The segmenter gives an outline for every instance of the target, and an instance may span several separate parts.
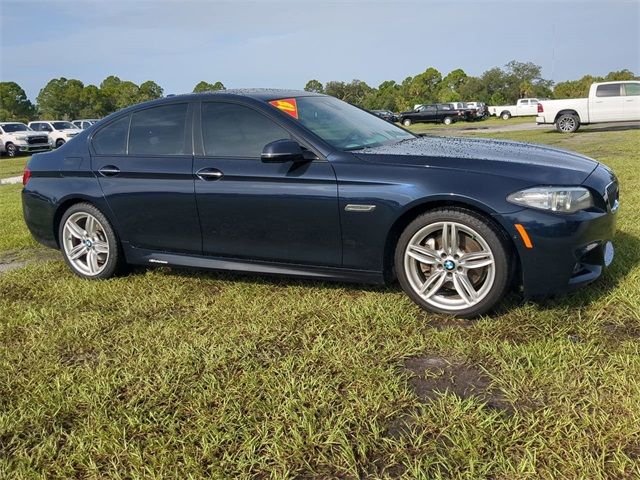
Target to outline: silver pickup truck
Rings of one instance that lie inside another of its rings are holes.
[[[34,131],[24,124],[19,122],[2,122],[0,125],[0,154],[6,154],[10,157],[14,157],[21,153],[32,153],[46,151],[52,149],[52,143],[46,133]]]

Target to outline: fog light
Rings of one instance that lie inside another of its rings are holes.
[[[613,245],[611,241],[607,241],[604,251],[604,258],[605,266],[609,266],[613,262],[614,254],[614,249]]]

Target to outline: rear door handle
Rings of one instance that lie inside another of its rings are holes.
[[[101,175],[106,177],[115,176],[119,174],[121,170],[117,167],[113,165],[102,166],[98,171]]]
[[[223,173],[219,170],[214,168],[202,168],[196,172],[196,176],[200,179],[206,181],[213,181],[218,180],[223,177]]]

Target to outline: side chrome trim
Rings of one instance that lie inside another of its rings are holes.
[[[347,204],[345,207],[345,211],[356,212],[364,212],[362,213],[370,212],[374,211],[376,209],[376,205],[362,204]]]

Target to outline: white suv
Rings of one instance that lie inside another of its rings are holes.
[[[78,119],[80,120],[75,120],[71,122],[72,124],[78,128],[83,130],[88,128],[99,121],[98,119]]]
[[[55,147],[58,148],[76,135],[82,131],[70,122],[66,121],[34,121],[29,123],[29,127],[38,132],[46,132]]]
[[[29,153],[47,151],[51,149],[53,145],[47,135],[41,132],[35,132],[24,124],[19,122],[4,122],[0,124],[0,154],[5,153],[10,157],[14,157],[20,153]]]

